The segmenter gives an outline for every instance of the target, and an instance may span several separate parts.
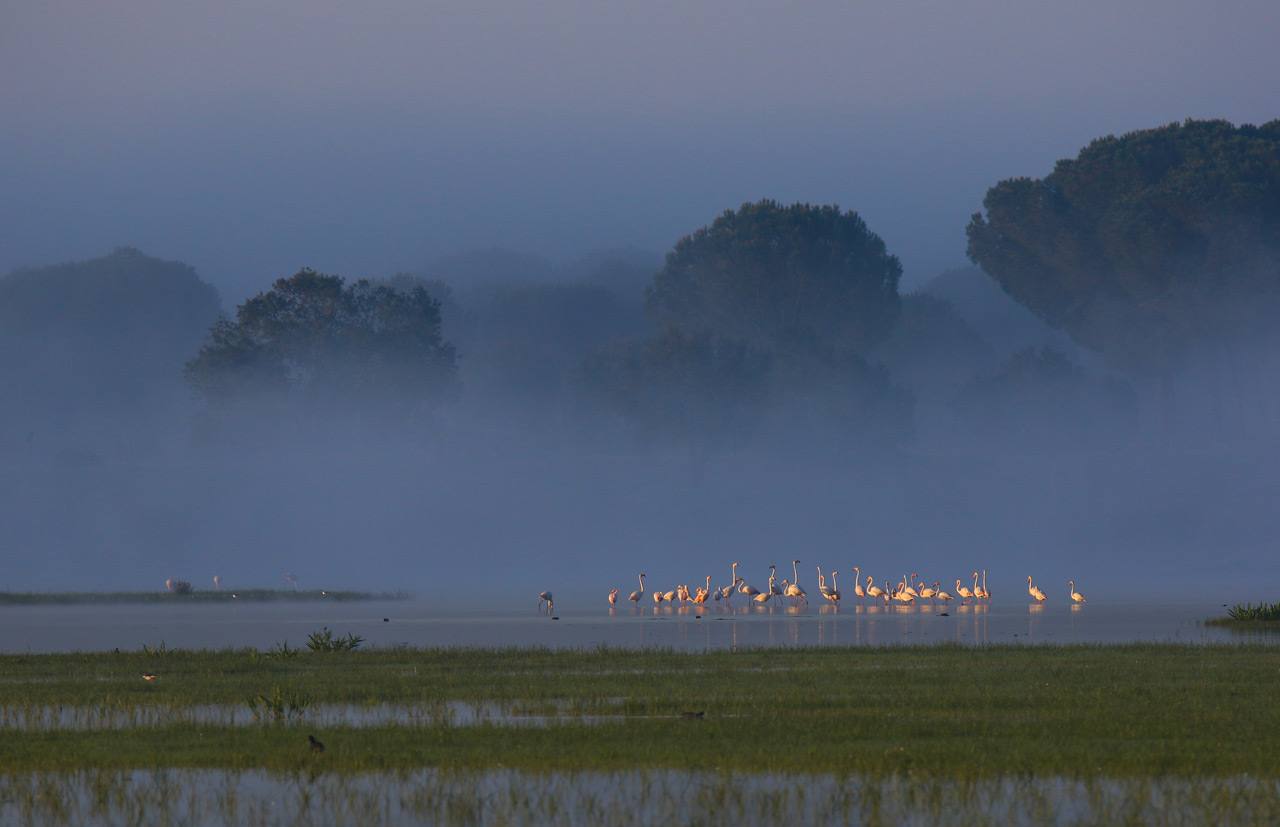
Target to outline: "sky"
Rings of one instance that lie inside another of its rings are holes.
[[[1041,176],[1092,138],[1197,116],[1260,123],[1280,116],[1274,84],[1280,73],[1280,5],[1272,0],[1118,0],[1070,3],[1015,0],[766,3],[753,0],[466,2],[293,0],[238,2],[0,0],[0,270],[96,256],[124,244],[193,264],[232,303],[305,265],[354,277],[421,269],[435,258],[475,248],[505,247],[566,261],[594,249],[625,246],[660,251],[730,207],[763,197],[830,203],[857,210],[903,260],[909,287],[964,261],[964,225],[988,186],[1007,176]]]

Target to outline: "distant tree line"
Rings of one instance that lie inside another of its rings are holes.
[[[1029,338],[966,308],[963,290],[985,291],[979,271],[950,273],[919,293],[900,295],[901,263],[858,215],[831,205],[746,203],[677,241],[660,266],[631,255],[597,257],[565,280],[538,260],[495,251],[450,259],[430,273],[351,281],[303,268],[220,318],[217,294],[188,267],[123,248],[102,259],[15,272],[0,279],[0,378],[10,390],[0,414],[17,421],[34,411],[128,399],[185,381],[211,416],[259,409],[287,416],[377,407],[402,422],[422,418],[462,395],[496,407],[517,399],[513,415],[555,419],[595,412],[642,437],[706,446],[810,434],[852,445],[900,445],[922,424],[990,435],[1027,434],[1030,419],[1132,423],[1139,407],[1129,382],[1158,385],[1169,405],[1175,376],[1195,355],[1272,333],[1280,296],[1280,120],[1259,127],[1192,121],[1096,140],[1041,179],[1017,178],[995,183],[967,227],[969,257],[996,284],[984,307],[1012,299],[1005,314],[1030,312],[1046,332]]]

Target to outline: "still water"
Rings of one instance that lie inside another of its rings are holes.
[[[1280,643],[1280,634],[1269,632],[1246,633],[1203,625],[1205,619],[1223,615],[1222,605],[1209,603],[1046,605],[995,601],[992,605],[906,606],[859,605],[757,606],[659,607],[557,606],[554,616],[536,612],[533,606],[467,606],[451,608],[420,601],[383,602],[85,605],[0,606],[0,651],[13,653],[137,649],[144,644],[183,648],[270,647],[286,640],[292,646],[304,646],[308,634],[326,625],[340,635],[352,633],[365,637],[367,646],[428,646],[659,647],[694,651],[749,647],[931,644],[1084,643],[1164,642],[1197,643],[1259,641]]]

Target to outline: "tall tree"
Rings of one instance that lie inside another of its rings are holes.
[[[260,394],[284,395],[313,404],[363,405],[389,401],[414,409],[433,401],[454,387],[457,363],[453,347],[442,339],[440,305],[421,285],[394,286],[361,280],[348,285],[342,278],[305,269],[289,278],[277,280],[271,289],[238,306],[234,320],[222,319],[213,326],[206,344],[186,368],[189,381],[208,400],[217,404]]]
[[[1280,302],[1280,121],[1236,127],[1224,121],[1192,121],[1095,140],[1074,159],[1062,160],[1045,179],[1016,178],[997,183],[984,197],[985,214],[974,214],[968,226],[968,256],[999,282],[1003,289],[1047,322],[1066,331],[1080,344],[1103,353],[1118,367],[1167,380],[1191,349],[1211,338],[1270,323]]]
[[[722,213],[713,223],[678,241],[647,293],[647,308],[659,325],[673,325],[689,333],[706,333],[774,351],[786,351],[814,344],[862,353],[887,336],[898,311],[897,285],[902,271],[900,263],[855,212],[842,212],[837,206],[790,205],[764,200]]]

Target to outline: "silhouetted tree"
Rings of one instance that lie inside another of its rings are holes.
[[[697,441],[725,442],[741,437],[749,428],[753,410],[764,403],[769,357],[741,344],[702,333],[687,334],[671,326],[655,337],[643,340],[620,341],[600,349],[587,358],[584,365],[585,385],[606,408],[637,424],[646,435],[662,434]]]
[[[648,310],[659,325],[673,325],[689,333],[707,333],[772,351],[786,351],[799,344],[817,343],[840,350],[865,351],[888,335],[897,313],[900,263],[855,212],[842,212],[837,206],[789,205],[765,200],[725,212],[711,224],[678,241],[647,293]]]
[[[209,402],[218,403],[267,394],[283,395],[313,404],[364,405],[392,400],[413,409],[436,400],[453,388],[456,380],[455,349],[442,338],[439,303],[420,285],[386,285],[363,280],[347,285],[342,278],[304,269],[237,307],[235,320],[222,319],[213,326],[206,344],[186,368],[189,381]]]
[[[1280,300],[1280,121],[1236,128],[1225,121],[1191,121],[1093,141],[1074,159],[1060,161],[1047,178],[1003,180],[986,193],[984,214],[974,214],[968,228],[968,255],[1037,316],[1136,375],[1169,376],[1190,349],[1213,336],[1270,323]]]
[[[203,334],[221,311],[217,292],[184,263],[152,258],[133,248],[119,248],[109,255],[92,260],[18,270],[0,279],[0,387],[0,409],[16,405],[24,416],[36,416],[44,426],[47,417],[73,416],[83,412],[96,416],[111,408],[139,413],[152,409],[151,399],[169,393],[182,394],[181,365],[198,349]]]

